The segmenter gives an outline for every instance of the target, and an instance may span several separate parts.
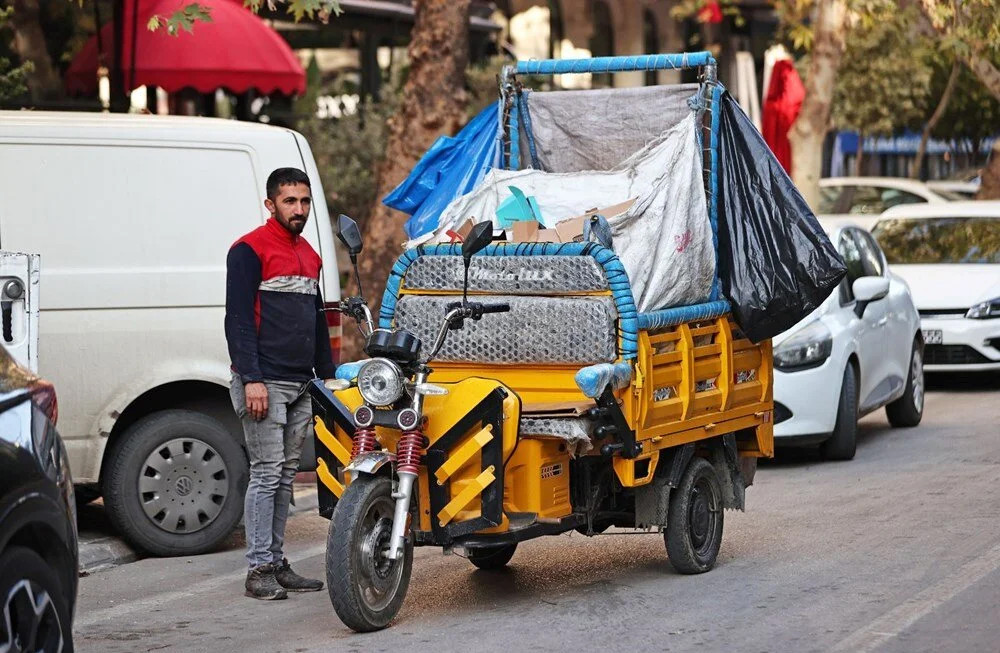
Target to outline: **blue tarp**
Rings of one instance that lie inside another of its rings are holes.
[[[493,166],[498,146],[499,103],[494,103],[479,113],[454,137],[440,136],[427,152],[418,162],[408,177],[383,199],[383,204],[412,215],[405,225],[408,238],[415,238],[432,231],[437,227],[440,214],[452,200],[471,191],[482,179],[488,170]]]

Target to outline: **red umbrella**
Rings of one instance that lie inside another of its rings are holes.
[[[192,0],[125,0],[122,58],[125,84],[130,88],[146,85],[159,86],[171,93],[190,86],[205,94],[223,86],[236,94],[253,88],[264,94],[278,91],[287,95],[304,93],[306,84],[302,66],[287,43],[258,17],[243,7],[241,0],[197,0],[200,4],[210,7],[212,22],[197,22],[192,33],[182,32],[173,37],[162,28],[152,33],[145,26],[152,15],[169,16]],[[94,94],[97,88],[98,48],[96,35],[85,44],[68,69],[65,81],[67,91],[73,94]],[[107,23],[101,31],[105,63],[110,67],[112,60],[113,26]],[[133,26],[134,30],[135,52],[133,57]]]

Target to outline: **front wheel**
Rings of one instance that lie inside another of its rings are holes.
[[[886,412],[888,420],[893,427],[915,427],[921,422],[924,403],[924,381],[922,351],[919,341],[915,340],[913,344],[911,355],[910,368],[904,393],[901,397],[886,406]]]
[[[690,462],[677,488],[671,491],[667,521],[667,528],[664,535],[669,560],[676,570],[683,574],[694,574],[709,571],[715,564],[721,545],[724,517],[721,487],[714,467],[705,459],[696,457]]]
[[[331,522],[327,542],[326,565],[328,591],[335,611],[345,625],[357,632],[370,632],[385,628],[397,614],[405,597],[411,574],[413,550],[412,541],[407,541],[402,560],[393,561],[385,557],[389,547],[395,503],[391,496],[392,488],[391,480],[385,477],[361,476],[352,481],[338,501]]]
[[[830,437],[820,447],[821,456],[829,460],[852,460],[856,454],[858,424],[858,380],[853,365],[849,364],[845,368],[834,431]]]

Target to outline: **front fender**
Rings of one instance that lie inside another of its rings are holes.
[[[395,462],[395,455],[387,451],[374,451],[355,457],[344,469],[345,472],[349,472],[353,474],[361,474],[376,475],[388,464]]]

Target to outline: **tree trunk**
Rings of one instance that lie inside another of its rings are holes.
[[[920,179],[921,171],[926,152],[926,147],[932,131],[938,123],[946,110],[954,91],[960,70],[960,61],[956,59],[953,64],[946,86],[935,110],[923,129],[921,140],[911,172],[910,179]]]
[[[993,146],[991,155],[987,164],[982,170],[981,177],[981,184],[980,189],[976,196],[976,200],[991,200],[1000,199],[1000,142],[996,142]]]
[[[468,29],[470,0],[414,0],[415,20],[408,49],[409,71],[400,106],[388,122],[389,133],[384,158],[379,166],[376,202],[364,227],[365,251],[359,258],[360,274],[366,298],[376,317],[389,271],[402,250],[401,245],[406,238],[403,226],[409,216],[384,206],[380,201],[404,179],[417,161],[439,136],[455,134],[464,121],[466,100],[464,77],[468,61]],[[356,359],[361,353],[360,342],[355,329],[344,326],[344,360]]]
[[[814,40],[805,87],[805,97],[798,117],[789,134],[792,151],[792,179],[809,205],[815,208],[819,203],[819,180],[822,170],[823,143],[830,125],[830,114],[837,73],[843,52],[846,33],[846,4],[844,0],[818,0],[816,19],[813,26]]]
[[[53,66],[47,49],[44,35],[40,22],[39,0],[14,0],[12,5],[14,10],[10,20],[14,35],[13,43],[16,51],[23,62],[32,61],[33,69],[27,76],[27,83],[33,101],[58,97],[62,94],[61,81]]]
[[[863,176],[863,159],[864,151],[863,149],[865,134],[859,130],[858,134],[858,138],[856,154],[854,164],[854,169],[853,174],[857,177]]]

